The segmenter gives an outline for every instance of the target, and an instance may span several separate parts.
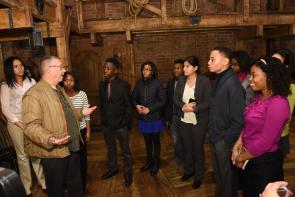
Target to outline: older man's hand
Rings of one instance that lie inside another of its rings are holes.
[[[49,144],[54,145],[62,145],[68,143],[70,136],[67,136],[63,138],[50,137],[48,141],[49,141]]]

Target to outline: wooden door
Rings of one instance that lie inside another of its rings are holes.
[[[75,60],[72,63],[72,69],[77,72],[80,82],[81,90],[85,91],[87,94],[89,102],[91,106],[95,105],[99,107],[97,109],[91,116],[91,126],[96,127],[101,124],[100,123],[100,119],[99,98],[98,91],[99,87],[99,83],[103,78],[103,67],[99,55],[92,51],[83,51],[79,52],[73,59]]]

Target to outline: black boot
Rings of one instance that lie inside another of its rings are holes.
[[[154,162],[153,166],[151,170],[151,175],[154,176],[158,173],[160,166],[160,158],[156,158]]]
[[[147,159],[146,163],[143,167],[142,166],[140,170],[143,172],[151,169],[153,165],[152,160],[152,154],[153,150],[151,138],[150,134],[144,134],[145,144],[146,147]]]

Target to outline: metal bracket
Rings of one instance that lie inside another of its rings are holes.
[[[10,7],[8,10],[9,22],[9,24],[11,29],[14,28],[13,17],[12,9]]]

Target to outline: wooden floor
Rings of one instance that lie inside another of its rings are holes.
[[[156,197],[179,196],[190,197],[188,196],[207,197],[214,196],[213,170],[212,170],[210,150],[207,141],[205,146],[206,152],[206,170],[203,182],[200,189],[194,190],[191,187],[193,179],[185,182],[179,181],[182,174],[181,166],[177,164],[173,157],[173,148],[172,139],[169,131],[164,132],[161,138],[162,142],[161,163],[161,167],[157,176],[152,177],[149,172],[142,173],[139,169],[145,162],[145,151],[143,137],[135,130],[130,133],[130,142],[134,166],[133,165],[134,179],[133,183],[129,188],[125,188],[123,178],[122,159],[118,155],[118,159],[120,166],[120,174],[106,181],[100,180],[101,175],[107,170],[106,159],[106,150],[103,138],[102,133],[98,132],[93,132],[91,141],[88,148],[89,171],[88,169],[89,179],[87,189],[87,196],[97,196],[101,197],[105,196],[124,197],[130,196],[143,197]],[[291,151],[285,163],[284,168],[286,179],[289,183],[289,187],[294,191],[295,187],[295,134],[293,129],[290,134]],[[47,195],[43,193],[41,189],[36,186],[33,189],[33,197],[46,197]]]

